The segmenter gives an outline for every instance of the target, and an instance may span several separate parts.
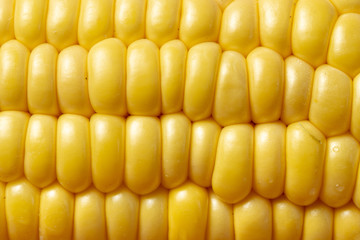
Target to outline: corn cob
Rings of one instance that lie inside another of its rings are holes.
[[[358,88],[360,76],[359,40],[360,4],[355,0],[247,0],[243,1],[221,0],[105,0],[70,1],[66,0],[1,0],[0,5],[0,182],[0,239],[245,239],[355,239],[359,236],[360,196],[359,145],[360,136]]]

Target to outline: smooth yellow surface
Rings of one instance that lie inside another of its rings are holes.
[[[169,206],[168,210],[169,218],[168,222],[169,226],[168,239],[177,240],[194,240],[205,239],[207,218],[208,216],[208,208],[209,202],[207,190],[191,182],[187,182],[177,188],[170,190],[168,202]]]
[[[82,115],[88,117],[94,112],[89,100],[88,83],[87,78],[88,80],[87,59],[88,53],[84,48],[78,45],[75,45],[62,50],[58,56],[57,71],[57,89],[59,105],[60,109],[62,113],[69,113]]]
[[[243,0],[239,1],[234,1],[227,6],[224,11],[221,23],[221,27],[219,37],[219,42],[224,50],[232,50],[237,51],[245,56],[246,56],[255,48],[260,45],[259,32],[259,19],[256,0]]]
[[[60,184],[54,183],[41,191],[40,200],[39,221],[39,225],[40,239],[45,240],[72,240],[73,223],[74,203],[74,195],[65,190]]]
[[[57,120],[54,116],[35,114],[30,117],[27,130],[25,143],[24,172],[27,179],[34,185],[39,188],[45,187],[51,183],[56,179],[56,165],[55,161],[56,151],[56,142]]]
[[[28,106],[30,114],[38,114],[59,115],[59,109],[58,105],[56,85],[57,85],[56,80],[57,60],[58,54],[57,50],[51,44],[45,43],[39,45],[33,49],[29,58],[28,69],[27,90]]]
[[[351,119],[350,128],[351,133],[359,142],[360,140],[360,74],[358,74],[353,80],[353,86],[352,105]]]
[[[127,73],[126,84],[126,98],[128,113],[132,115],[137,115],[156,116],[160,114],[161,108],[160,71],[159,48],[151,41],[144,38],[133,43],[128,47],[126,73]]]
[[[247,58],[247,62],[249,81],[249,88],[250,102],[252,121],[256,123],[264,123],[278,120],[280,118],[283,99],[284,79],[284,62],[280,54],[270,49],[263,47],[259,47],[252,51]]]
[[[285,158],[286,126],[283,122],[274,122],[272,123],[257,124],[254,128],[254,157],[253,174],[254,172],[253,181],[253,190],[265,198],[272,199],[280,196],[283,192],[285,177]]]
[[[328,138],[327,141],[326,155],[324,169],[324,174],[320,198],[328,206],[336,208],[344,205],[351,200],[356,179],[360,154],[360,147],[358,141],[349,134]]]
[[[360,210],[351,202],[346,205],[340,208],[336,208],[334,211],[334,239],[339,240],[359,239],[360,235]]]
[[[16,40],[10,40],[1,46],[0,53],[0,110],[15,110],[26,111],[28,110],[27,101],[27,85],[28,65],[28,61],[30,53],[29,51],[23,44]]]
[[[238,124],[223,128],[220,134],[216,155],[215,164],[212,179],[212,190],[224,201],[230,203],[235,203],[245,198],[251,190],[253,177],[253,146],[254,132],[253,127],[249,124]]]
[[[289,124],[299,121],[308,119],[308,116],[311,98],[314,70],[311,65],[300,59],[294,56],[291,56],[285,59],[285,76],[284,93],[282,111],[281,115],[281,119],[284,123]]]
[[[159,46],[161,46],[170,40],[177,39],[180,19],[181,6],[182,0],[147,0],[146,21],[146,38],[151,40]]]
[[[10,182],[18,178],[23,175],[23,168],[25,140],[26,131],[28,123],[29,114],[23,112],[9,111],[2,111],[0,114],[0,181],[6,182]]]
[[[272,209],[270,201],[266,199],[261,197],[254,193],[250,193],[245,199],[238,203],[234,205],[234,219],[235,239],[238,240],[246,239],[257,240],[271,240],[272,236]]]
[[[97,113],[120,115],[126,115],[127,111],[126,110],[125,94],[126,68],[126,47],[119,39],[113,38],[109,38],[99,42],[90,49],[88,56],[88,84],[89,98],[92,106]]]
[[[0,0],[0,45],[4,44],[7,41],[15,38],[14,31],[14,14],[15,0]]]
[[[216,0],[216,1],[220,7],[223,12],[224,10],[224,9],[234,0]]]
[[[140,202],[139,225],[138,239],[155,240],[166,240],[168,233],[168,191],[161,187],[151,193],[140,197]]]
[[[357,0],[331,0],[332,3],[341,14],[343,13],[347,13],[351,12],[356,13],[360,13],[360,2]]]
[[[309,120],[327,136],[339,135],[348,131],[350,126],[351,112],[352,88],[352,81],[346,74],[335,68],[328,65],[323,65],[315,71],[313,87],[309,113]]]
[[[249,94],[247,71],[245,58],[239,53],[234,51],[224,51],[221,57],[215,90],[214,103],[212,115],[217,122],[223,126],[241,123],[245,123],[250,122],[251,118],[250,113]]]
[[[211,240],[234,240],[234,234],[233,211],[233,206],[229,204],[225,203],[219,199],[213,191],[209,190],[209,206],[208,215],[207,230],[206,239]]]
[[[139,197],[128,189],[123,186],[118,189],[106,195],[106,214],[107,236],[109,240],[136,240],[137,238],[139,211],[140,206],[139,203]]]
[[[46,22],[48,4],[48,0],[15,0],[14,21],[14,31],[16,39],[26,45],[30,50],[34,48],[38,45],[45,42]]]
[[[4,183],[0,182],[0,239],[7,240],[8,240],[7,225],[6,221],[6,217],[5,196],[5,187],[6,185]]]
[[[308,205],[314,202],[318,198],[321,188],[323,174],[323,170],[326,148],[326,140],[323,134],[313,125],[307,121],[301,121],[289,125],[287,128],[286,139],[286,163],[285,186],[284,192],[289,200],[298,205]]]
[[[146,0],[134,0],[130,1],[126,0],[116,0],[115,6],[114,21],[114,36],[119,39],[123,41],[127,45],[129,45],[136,40],[141,39],[145,37],[145,22],[146,4]]]
[[[161,115],[162,150],[162,185],[166,188],[172,188],[176,187],[185,182],[188,176],[189,155],[190,147],[191,127],[191,123],[189,119],[182,113],[177,113],[173,114]]]
[[[183,109],[185,114],[193,121],[203,120],[211,116],[216,84],[217,74],[221,56],[221,48],[219,44],[211,42],[207,42],[196,45],[189,50],[186,67],[186,76]]]
[[[218,38],[221,21],[222,13],[220,8],[215,0],[182,0],[182,8],[180,24],[179,29],[179,39],[183,41],[188,48],[190,48],[195,45],[204,42],[216,42]]]
[[[216,154],[219,136],[220,135],[221,127],[212,119],[208,119],[199,121],[192,123],[191,138],[190,150],[189,165],[189,177],[192,181],[198,185],[203,187],[207,187],[211,186],[212,177]]]
[[[272,201],[273,225],[273,239],[278,240],[300,240],[301,238],[303,225],[304,213],[304,208],[295,204],[288,200],[285,196],[282,196]]]
[[[335,8],[329,0],[319,0],[315,1],[311,0],[298,0],[294,13],[292,32],[292,48],[293,54],[311,64],[312,66],[317,67],[326,61],[328,46],[331,32],[337,17],[337,13]]]
[[[39,214],[40,190],[32,185],[32,184],[22,177],[21,179],[11,182],[6,185],[5,193],[6,197],[5,202],[5,210],[8,229],[8,233],[9,239],[17,240],[21,240],[25,239],[30,240],[39,240],[39,221],[38,223]]]
[[[89,50],[93,45],[102,40],[113,36],[114,20],[114,8],[115,0],[81,0],[80,6],[80,10],[78,22],[78,40],[80,45]]]
[[[323,240],[331,240],[333,235],[333,209],[329,207],[320,201],[316,201],[316,202],[309,206],[305,208],[303,228],[302,240],[316,240],[320,239]]]
[[[156,190],[161,181],[161,131],[160,120],[154,117],[138,116],[131,116],[126,119],[125,158],[125,172],[124,179],[128,188],[137,194],[146,194]]]
[[[73,45],[77,43],[78,26],[78,22],[80,5],[80,0],[49,0],[48,11],[46,25],[46,42],[50,43],[56,47],[59,51],[69,46]]]
[[[92,177],[94,185],[97,189],[103,192],[110,192],[119,186],[123,180],[123,176],[125,156],[125,119],[121,117],[101,114],[93,114],[90,120],[90,129],[91,151]]]
[[[261,45],[265,47],[268,47],[280,53],[284,57],[285,57],[291,54],[291,30],[293,17],[293,13],[295,8],[296,0],[259,0],[258,4],[259,14],[259,26]]]
[[[95,188],[91,187],[83,192],[76,194],[75,198],[74,213],[73,238],[75,240],[84,240],[82,239],[91,240],[103,240],[107,239],[106,234],[105,208],[105,198],[104,194],[98,191]]]
[[[91,183],[91,174],[90,141],[89,120],[83,116],[70,114],[63,114],[58,118],[56,146],[56,168],[57,178],[59,182],[66,190],[77,193],[86,189]]]
[[[334,66],[348,74],[353,78],[360,73],[360,43],[360,3],[359,5],[359,13],[350,13],[342,15],[339,17],[335,25],[331,36],[328,54],[327,61],[330,65]]]
[[[179,40],[175,40],[165,43],[160,49],[160,60],[161,82],[161,93],[162,113],[166,114],[178,112],[182,109],[183,104],[185,81],[185,70],[187,54],[187,49],[183,42]]]

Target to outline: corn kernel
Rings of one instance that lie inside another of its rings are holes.
[[[353,135],[359,142],[360,140],[360,74],[358,74],[353,80],[353,84],[352,103],[351,122],[350,128],[352,136]]]
[[[271,123],[257,124],[254,129],[254,156],[253,187],[254,191],[265,198],[272,199],[280,196],[283,192],[285,176],[285,158],[286,126],[281,122],[275,122]]]
[[[206,239],[211,240],[221,239],[224,240],[233,240],[234,238],[233,210],[232,205],[225,203],[219,199],[213,191],[209,190],[209,206],[208,215],[207,230]]]
[[[45,43],[41,44],[34,48],[30,55],[28,66],[27,92],[29,113],[34,114],[40,114],[59,115],[59,110],[57,98],[56,81],[56,67],[58,54],[56,49],[51,44]]]
[[[339,70],[328,65],[323,65],[315,71],[314,81],[309,113],[309,120],[327,136],[332,136],[342,134],[349,130],[350,125],[352,92],[352,80],[344,73]]]
[[[329,0],[319,0],[315,1],[311,0],[299,0],[296,5],[293,22],[292,33],[292,50],[294,55],[306,61],[315,67],[325,63],[327,54],[329,40],[332,29],[336,21],[337,13],[335,8]]]
[[[29,116],[28,114],[23,112],[7,111],[2,111],[0,114],[0,177],[0,181],[6,182],[10,182],[15,180],[23,175],[23,163],[26,132]]]
[[[147,0],[146,25],[146,38],[156,43],[159,47],[169,41],[178,38],[178,32],[180,19],[181,5],[181,0]]]
[[[289,200],[298,205],[308,205],[314,202],[318,197],[320,192],[322,180],[326,145],[326,140],[323,134],[313,125],[307,121],[302,121],[291,124],[287,127],[286,140],[286,163],[285,186],[285,194]]]
[[[311,65],[300,59],[293,56],[291,56],[285,59],[285,75],[284,94],[282,110],[281,119],[284,123],[289,124],[300,121],[308,119],[308,116],[311,98],[314,70]]]
[[[76,240],[88,239],[89,240],[99,240],[106,239],[105,205],[105,198],[104,194],[92,187],[81,193],[76,194],[75,198],[74,213],[74,220],[73,239]]]
[[[27,130],[25,143],[24,172],[27,179],[34,185],[39,188],[45,187],[53,182],[56,178],[56,165],[55,161],[56,149],[56,140],[57,120],[55,117],[46,115],[35,114],[30,117]]]
[[[0,0],[0,46],[4,44],[6,42],[10,40],[15,38],[14,31],[14,14],[15,0]]]
[[[159,49],[154,43],[146,39],[142,39],[132,43],[128,48],[127,59],[127,65],[126,70],[127,74],[126,91],[126,98],[128,113],[132,115],[148,115],[155,116],[159,115],[161,110],[160,73]]]
[[[88,82],[87,57],[88,53],[84,48],[78,45],[74,45],[65,49],[61,51],[58,57],[57,72],[57,87],[59,106],[62,113],[79,114],[87,117],[91,116],[94,111],[90,103],[88,89]]]
[[[131,1],[125,0],[116,0],[115,6],[114,21],[114,36],[119,39],[123,41],[126,45],[130,45],[134,41],[144,38],[145,34],[145,22],[146,4],[147,0],[135,0]]]
[[[78,26],[78,22],[80,6],[80,0],[49,0],[48,11],[46,23],[46,42],[50,43],[60,51],[69,46],[77,44]]]
[[[89,124],[89,120],[82,116],[70,114],[63,114],[58,118],[56,146],[56,168],[57,178],[59,182],[66,190],[77,193],[86,189],[91,183],[90,141]]]
[[[188,53],[186,69],[186,76],[184,98],[184,104],[183,109],[185,114],[193,121],[203,120],[211,116],[215,90],[217,73],[221,55],[221,49],[218,44],[211,42],[205,42],[197,45],[191,48]]]
[[[227,6],[224,11],[221,23],[221,27],[219,37],[219,42],[224,50],[231,50],[236,51],[246,56],[255,48],[260,45],[259,32],[259,23],[257,0],[243,0],[241,1],[234,1]]]
[[[290,240],[288,239],[297,240],[301,239],[303,224],[304,214],[304,208],[295,204],[288,200],[284,195],[272,201],[273,225],[273,239],[280,240]]]
[[[207,218],[208,212],[208,193],[205,189],[194,184],[190,182],[187,182],[177,188],[170,190],[169,195],[169,208],[168,206],[169,222],[168,239],[179,240],[183,239],[192,240],[205,239]]]
[[[247,60],[249,79],[249,90],[251,111],[252,121],[256,123],[264,123],[278,120],[280,118],[283,98],[284,78],[284,62],[280,54],[270,49],[264,47],[260,47],[255,49],[248,55]]]
[[[120,115],[126,115],[125,91],[126,91],[125,85],[126,73],[126,47],[119,39],[113,38],[109,38],[95,44],[90,50],[88,56],[88,88],[90,101],[92,106],[97,113]]]
[[[270,201],[261,197],[254,193],[250,193],[245,199],[238,203],[234,205],[234,219],[235,239],[238,240],[244,239],[261,240],[270,240],[272,237],[272,210]]]
[[[226,126],[221,132],[218,144],[215,163],[212,180],[212,187],[214,192],[224,201],[230,203],[235,203],[245,198],[251,190],[253,174],[253,127],[249,124],[237,124],[239,125]]]
[[[185,182],[188,176],[189,153],[190,145],[191,127],[191,123],[189,119],[182,113],[178,113],[174,114],[162,115],[161,120],[162,146],[162,185],[167,188],[172,188],[176,187]]]
[[[138,227],[139,211],[139,197],[135,194],[123,186],[118,189],[106,195],[106,215],[107,235],[109,240],[117,240],[121,239],[126,240],[136,240],[137,238]]]
[[[140,201],[139,226],[139,230],[138,239],[157,240],[166,240],[168,232],[168,191],[165,189],[160,187],[152,193],[145,195],[141,196]]]
[[[30,55],[29,51],[23,44],[16,40],[10,40],[1,46],[0,53],[0,110],[14,110],[27,111],[28,108],[27,103],[27,83],[28,61]]]
[[[48,2],[47,0],[15,0],[14,21],[14,31],[16,39],[23,43],[30,50],[34,48],[38,45],[45,42],[46,34],[46,21]]]
[[[224,51],[220,61],[219,69],[215,91],[214,104],[212,115],[217,122],[223,126],[226,126],[234,124],[250,122],[251,118],[250,113],[248,81],[246,63],[245,59],[241,54],[234,51]]]
[[[50,239],[55,240],[68,240],[72,239],[73,224],[74,202],[74,195],[65,190],[59,183],[55,183],[41,190],[40,200],[39,221],[39,225],[40,239],[46,240]]]
[[[103,192],[109,192],[116,189],[123,182],[123,176],[125,157],[125,119],[121,117],[101,114],[93,114],[90,120],[90,129],[91,151],[92,176],[94,185],[97,189]]]
[[[259,16],[259,25],[261,45],[272,49],[280,53],[284,57],[285,57],[291,54],[291,36],[293,13],[295,8],[296,0],[261,0],[258,2]]]
[[[187,50],[183,42],[179,40],[174,40],[166,43],[161,47],[160,52],[160,60],[161,82],[161,93],[162,113],[164,114],[175,113],[181,111],[183,104],[184,95],[185,77],[185,70],[187,54]]]
[[[303,230],[302,240],[313,240],[318,239],[327,240],[331,240],[333,235],[333,209],[329,207],[320,201],[316,201],[316,202],[309,206],[305,207]]]
[[[159,186],[161,179],[161,131],[160,120],[154,117],[138,116],[129,116],[126,121],[126,138],[125,142],[126,146],[125,151],[125,183],[129,189],[137,194],[146,194],[152,192]]]
[[[221,129],[217,122],[212,119],[208,119],[200,121],[192,123],[191,138],[190,148],[189,167],[189,178],[195,183],[200,186],[205,187],[210,187],[211,185],[213,170],[216,156],[218,141]]]
[[[348,13],[349,14],[344,14],[339,17],[334,27],[330,40],[327,62],[331,65],[343,71],[348,74],[353,78],[360,73],[360,43],[360,35],[358,34],[360,31],[360,14]],[[359,5],[359,11],[360,9],[360,3]]]
[[[334,239],[339,240],[358,239],[360,235],[360,210],[351,202],[346,205],[340,208],[336,208],[334,211]]]
[[[100,41],[107,38],[111,37],[113,35],[114,9],[114,0],[81,0],[79,17],[78,22],[78,38],[79,44],[88,50],[95,44]]]
[[[188,48],[200,43],[205,42],[216,42],[218,38],[219,31],[222,12],[215,0],[182,0],[182,8],[180,24],[179,31],[179,39],[183,41]]]
[[[320,194],[320,199],[326,204],[331,207],[337,208],[346,204],[352,197],[356,179],[360,153],[360,147],[358,141],[348,134],[328,138],[327,141],[326,155],[324,169],[324,174],[321,193]]]
[[[21,179],[11,182],[6,185],[5,194],[6,218],[8,229],[9,239],[18,239],[39,240],[39,226],[38,224],[39,214],[40,190],[32,185],[32,184],[22,177]]]

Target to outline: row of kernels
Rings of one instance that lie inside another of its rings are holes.
[[[221,52],[219,45],[215,43],[201,43],[191,48],[188,53],[185,46],[178,40],[168,42],[159,50],[154,43],[148,40],[139,40],[130,45],[128,50],[120,40],[113,38],[100,41],[88,52],[80,46],[72,46],[61,51],[58,57],[57,51],[50,44],[43,44],[34,49],[30,54],[20,42],[12,40],[3,45],[0,51],[0,109],[28,111],[33,114],[44,114],[57,115],[61,112],[66,113],[79,114],[89,117],[94,112],[124,116],[128,114],[154,116],[182,111],[193,121],[205,119],[211,116],[223,126],[249,122],[261,123],[275,121],[280,119],[287,124],[309,118],[327,137],[345,133],[350,127],[355,137],[359,138],[357,108],[357,94],[358,76],[353,81],[343,72],[329,65],[322,65],[315,70],[307,63],[293,56],[288,57],[284,62],[280,55],[271,49],[260,47],[253,50],[246,59],[239,53],[232,51]]]
[[[281,122],[258,124],[254,127],[249,124],[240,124],[228,126],[222,129],[214,120],[209,119],[193,123],[182,113],[164,115],[160,118],[141,116],[131,116],[126,119],[118,116],[95,114],[90,120],[80,115],[64,114],[58,120],[52,116],[35,114],[29,118],[28,113],[5,111],[0,113],[0,121],[1,154],[0,181],[10,182],[25,174],[26,178],[37,187],[46,187],[56,179],[70,192],[81,192],[93,182],[94,186],[102,192],[110,192],[124,182],[131,190],[138,194],[146,194],[153,191],[160,185],[170,189],[179,186],[188,179],[203,187],[212,187],[217,195],[226,202],[233,203],[240,201],[253,189],[262,196],[273,200],[284,192],[291,201],[299,205],[309,205],[320,197],[328,206],[337,207],[344,205],[353,197],[356,204],[360,207],[360,188],[358,168],[360,149],[359,144],[354,137],[347,133],[342,135],[326,138],[310,121],[295,122],[287,127]]]
[[[328,0],[320,0],[314,3],[309,0],[285,0],[281,1],[267,0],[258,1],[252,0],[227,2],[222,14],[221,5],[217,4],[215,0],[174,0],[170,1],[160,0],[139,0],[131,2],[120,0],[108,0],[104,2],[97,0],[74,1],[52,0],[43,0],[36,4],[34,0],[0,1],[4,10],[0,22],[4,27],[1,44],[15,37],[31,49],[46,41],[52,44],[59,50],[77,43],[88,49],[98,42],[107,38],[114,37],[118,38],[128,45],[137,40],[144,38],[154,41],[158,46],[162,46],[165,42],[179,38],[189,48],[201,42],[218,41],[224,50],[232,50],[237,51],[246,56],[252,50],[260,45],[271,48],[286,57],[293,53],[316,67],[327,62],[354,77],[360,72],[359,57],[360,45],[358,36],[360,17],[360,5],[353,2],[336,1],[332,3]],[[338,18],[338,12],[344,13]]]
[[[91,187],[81,193],[73,194],[67,191],[59,184],[55,183],[43,189],[39,189],[35,187],[24,178],[7,184],[0,183],[0,235],[1,239],[63,239],[183,239],[257,239],[261,240],[270,239],[334,239],[338,240],[353,239],[359,234],[360,211],[352,202],[340,208],[331,208],[318,201],[306,207],[299,206],[291,202],[284,196],[269,200],[251,192],[245,199],[232,205],[221,201],[213,192],[189,182],[169,191],[161,188],[143,196],[138,196],[125,187],[121,186],[114,191],[104,194]]]

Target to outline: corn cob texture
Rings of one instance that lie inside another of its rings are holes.
[[[360,3],[355,0],[42,0],[0,0],[0,239],[260,239],[358,239],[360,235],[360,173],[359,169],[360,132]]]

